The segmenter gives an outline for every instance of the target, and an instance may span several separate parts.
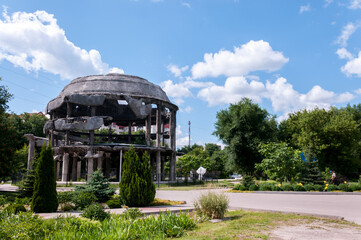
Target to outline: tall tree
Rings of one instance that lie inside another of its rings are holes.
[[[213,133],[222,140],[228,147],[231,158],[238,170],[244,173],[253,174],[255,168],[255,164],[261,162],[262,158],[261,154],[258,152],[260,143],[270,141],[276,139],[277,129],[277,124],[273,116],[270,115],[266,110],[262,109],[256,104],[249,99],[243,98],[239,103],[230,105],[228,109],[219,111],[217,114],[217,121],[215,125],[216,131]]]
[[[55,212],[58,207],[58,202],[56,188],[55,172],[53,154],[52,149],[50,143],[48,146],[44,145],[43,146],[37,163],[35,177],[34,190],[31,205],[31,210],[37,213],[51,212]]]

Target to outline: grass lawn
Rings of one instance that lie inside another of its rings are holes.
[[[268,239],[270,231],[279,226],[291,226],[301,224],[301,223],[322,222],[322,224],[327,224],[331,223],[336,225],[341,228],[349,227],[353,227],[360,230],[361,226],[345,221],[320,218],[309,216],[303,216],[292,214],[288,214],[264,212],[257,212],[237,210],[229,212],[225,215],[228,220],[216,223],[206,222],[198,224],[195,230],[187,232],[179,239]]]

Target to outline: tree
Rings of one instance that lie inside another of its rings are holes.
[[[272,179],[278,180],[282,184],[283,180],[289,181],[295,178],[299,172],[301,168],[302,164],[301,155],[300,157],[301,152],[290,147],[285,143],[276,143],[272,142],[264,145],[264,143],[260,144],[260,152],[264,158],[261,163],[255,165],[257,168],[263,171]]]
[[[53,154],[52,149],[50,144],[47,146],[43,145],[37,165],[36,170],[35,177],[34,190],[31,205],[31,210],[37,213],[50,212],[55,212],[58,207],[58,202],[56,188],[55,172]]]
[[[256,104],[254,104],[250,99],[244,98],[238,103],[230,105],[228,109],[219,111],[217,114],[217,121],[215,125],[216,131],[213,133],[222,140],[228,147],[231,159],[238,170],[244,173],[253,174],[255,166],[255,164],[261,162],[262,157],[258,151],[260,143],[270,141],[276,139],[277,125],[274,116],[269,115],[267,111],[261,108]]]
[[[126,153],[124,156],[123,169],[120,186],[119,194],[122,200],[127,206],[136,207],[149,205],[150,203],[154,201],[155,193],[155,186],[152,181],[152,175],[150,165],[149,163],[150,159],[149,155],[145,152],[143,155],[141,161],[134,148],[133,145]]]
[[[327,111],[323,109],[315,109],[311,111],[303,110],[290,115],[283,131],[288,132],[288,141],[307,154],[315,156],[318,160],[320,169],[323,170],[327,167],[336,172],[347,177],[356,177],[361,167],[360,155],[361,151],[360,143],[361,133],[359,129],[360,125],[354,119],[354,115],[348,111],[341,109],[332,108],[331,110]]]
[[[8,90],[6,86],[2,85],[0,87],[0,116],[3,116],[8,108],[8,107],[7,103],[11,100],[13,96]],[[1,78],[0,76],[0,80],[1,82]]]
[[[177,149],[177,152],[180,152],[186,154],[190,152],[194,149],[197,148],[201,147],[203,146],[196,144],[194,144],[191,146],[186,145],[181,148]]]

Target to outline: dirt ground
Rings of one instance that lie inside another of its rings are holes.
[[[269,239],[276,240],[305,240],[303,239],[312,240],[361,240],[361,226],[352,224],[343,223],[328,221],[313,221],[311,222],[302,222],[295,225],[289,226],[281,226],[271,231],[269,235]]]

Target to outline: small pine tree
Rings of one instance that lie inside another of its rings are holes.
[[[31,210],[37,213],[46,212],[55,212],[58,207],[58,202],[56,188],[55,172],[53,154],[50,143],[47,148],[44,144],[43,146],[37,164],[35,176],[34,190],[31,205]]]
[[[154,201],[155,193],[155,187],[152,181],[151,175],[151,171],[149,163],[149,156],[147,153],[143,153],[142,162],[132,146],[128,152],[124,156],[123,171],[120,184],[120,196],[125,205],[132,207],[146,206],[147,205]]]
[[[309,183],[310,184],[323,184],[323,179],[320,171],[318,165],[318,160],[315,160],[311,161],[307,160],[303,162],[303,167],[301,173],[301,182],[305,184]]]

